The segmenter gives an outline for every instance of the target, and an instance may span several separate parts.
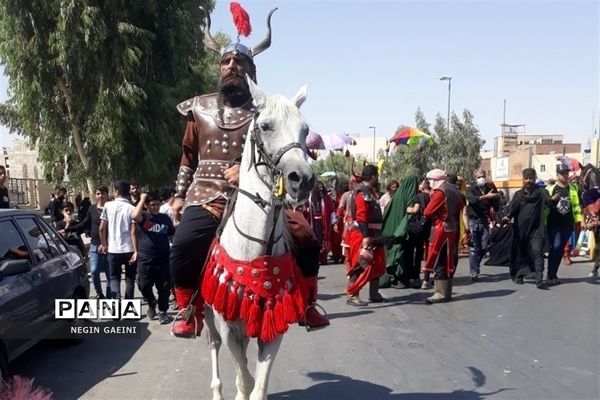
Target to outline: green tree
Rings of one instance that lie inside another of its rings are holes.
[[[451,124],[452,130],[448,131],[445,119],[438,114],[432,131],[430,126],[421,110],[417,109],[415,116],[415,127],[433,137],[433,143],[423,146],[410,146],[402,145],[395,148],[386,159],[384,165],[384,182],[393,179],[401,179],[408,175],[416,175],[423,178],[429,169],[438,168],[444,169],[449,172],[453,172],[469,180],[472,176],[473,171],[479,167],[481,162],[480,151],[485,142],[479,135],[478,129],[474,123],[474,117],[468,109],[463,111],[462,120],[454,114],[451,115]],[[407,126],[401,125],[397,129],[401,129]]]
[[[325,172],[331,171],[336,173],[337,176],[346,180],[349,179],[353,167],[355,172],[359,174],[365,161],[365,158],[361,156],[352,156],[349,152],[345,153],[330,151],[327,156],[316,161],[312,165],[313,172],[318,180],[324,180],[320,176]]]
[[[67,163],[71,185],[87,186],[90,191],[98,180],[113,180],[117,178],[134,178],[144,184],[159,185],[173,179],[178,159],[183,123],[175,108],[178,102],[216,87],[216,64],[212,55],[206,55],[200,41],[204,12],[198,6],[208,10],[214,8],[210,0],[193,1],[189,0],[130,2],[123,0],[92,1],[88,0],[34,0],[30,1],[0,0],[0,60],[9,79],[9,99],[0,106],[0,120],[12,131],[27,137],[30,144],[37,147],[41,161],[52,181],[60,181]],[[215,69],[209,70],[209,61]]]
[[[474,123],[474,118],[470,111],[465,109],[462,115],[462,121],[454,112],[451,116],[451,129],[450,133],[446,128],[446,121],[438,114],[436,118],[436,122],[434,130],[437,147],[436,161],[438,166],[449,172],[453,172],[469,181],[475,169],[479,168],[481,161],[480,150],[486,142],[480,137],[478,128]]]

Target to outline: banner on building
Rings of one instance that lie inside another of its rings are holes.
[[[493,170],[493,175],[492,180],[508,180],[509,176],[509,157],[496,158],[495,168]]]

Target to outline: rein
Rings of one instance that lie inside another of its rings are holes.
[[[283,174],[278,165],[284,155],[290,150],[296,148],[305,149],[300,142],[292,142],[281,148],[273,155],[266,152],[263,140],[260,135],[259,127],[257,121],[260,113],[256,113],[253,120],[253,127],[250,138],[251,146],[251,160],[249,169],[253,167],[257,175],[264,185],[271,190],[271,197],[270,201],[263,199],[258,193],[254,194],[250,193],[243,189],[236,187],[234,196],[228,200],[225,213],[222,219],[218,231],[218,237],[224,227],[225,216],[231,214],[233,220],[234,226],[240,235],[247,239],[267,247],[267,255],[271,255],[274,244],[278,242],[283,235],[283,232],[275,239],[275,228],[283,206],[283,200],[285,193],[283,186]],[[274,219],[269,223],[270,234],[268,240],[253,237],[245,233],[238,227],[233,210],[237,193],[244,195],[251,200],[257,205],[263,209],[270,205],[273,207],[273,211]],[[266,181],[258,171],[258,166],[265,166],[269,172],[269,182]],[[258,151],[258,160],[255,158]]]

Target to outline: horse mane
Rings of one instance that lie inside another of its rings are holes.
[[[267,96],[267,99],[263,113],[270,116],[272,118],[277,120],[284,121],[288,119],[297,119],[304,120],[298,108],[289,100],[283,96],[278,94]]]

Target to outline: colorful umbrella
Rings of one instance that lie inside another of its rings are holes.
[[[346,146],[352,143],[354,141],[349,136],[344,133],[335,133],[337,134],[321,135],[326,150],[342,150]]]
[[[325,145],[324,145],[322,137],[317,133],[313,131],[310,131],[307,137],[306,142],[307,148],[311,150],[325,150]]]
[[[429,135],[417,129],[410,127],[406,127],[398,130],[395,135],[389,140],[397,145],[417,145],[422,146],[425,144],[430,144],[433,140]]]

